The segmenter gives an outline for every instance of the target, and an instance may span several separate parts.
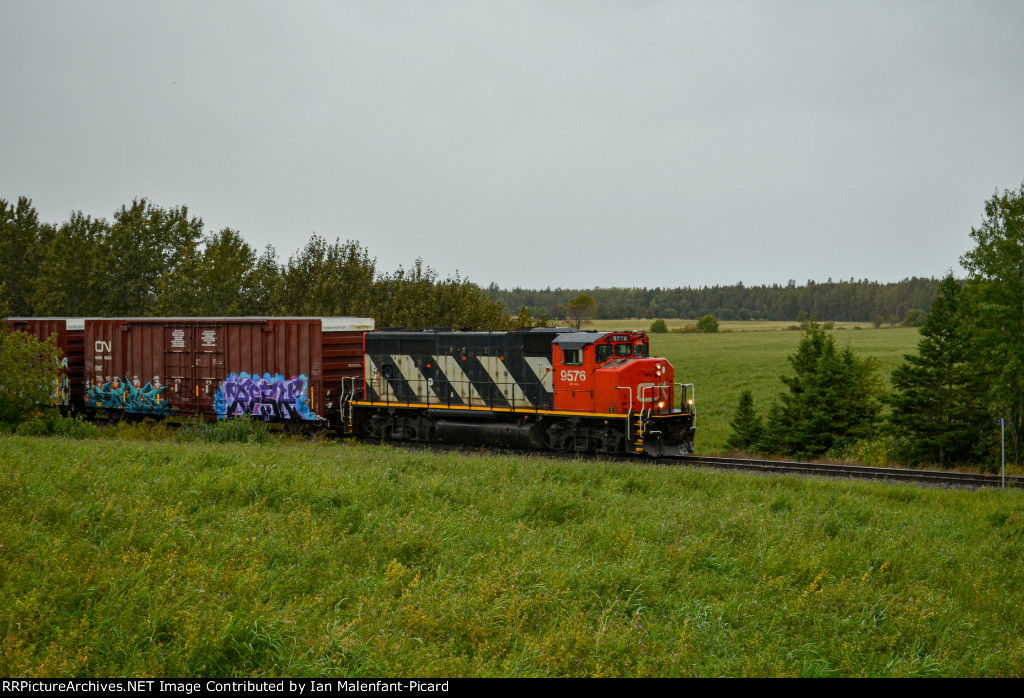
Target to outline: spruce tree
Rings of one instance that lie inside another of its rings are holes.
[[[764,445],[770,450],[793,456],[809,456],[825,454],[836,445],[872,436],[879,407],[879,385],[876,373],[878,361],[873,358],[859,359],[849,347],[841,351],[836,347],[834,337],[813,320],[808,320],[797,351],[787,358],[794,370],[794,375],[780,378],[789,390],[781,392],[770,411]]]
[[[988,420],[981,398],[983,391],[978,373],[972,365],[975,352],[972,333],[972,320],[967,309],[967,297],[959,282],[950,274],[939,283],[938,295],[921,331],[917,355],[905,355],[905,362],[892,372],[893,393],[889,399],[893,410],[889,420],[895,433],[908,439],[911,458],[917,462],[934,462],[945,467],[974,458],[980,435]]]
[[[733,430],[726,445],[731,449],[744,450],[749,450],[756,446],[762,437],[764,427],[762,418],[757,414],[754,404],[751,390],[744,390],[741,394],[734,417],[730,424]]]

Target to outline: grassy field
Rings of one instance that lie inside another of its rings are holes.
[[[742,390],[752,390],[756,407],[763,416],[774,397],[785,388],[779,376],[793,374],[786,357],[794,353],[802,335],[799,331],[773,331],[768,330],[701,334],[651,334],[651,353],[664,356],[673,363],[678,381],[695,384],[698,415],[697,450],[701,453],[723,453],[731,429],[728,425],[734,414]],[[890,328],[877,330],[849,331],[839,328],[834,332],[839,348],[851,347],[861,356],[873,356],[881,362],[879,376],[888,390],[891,370],[903,361],[904,354],[915,354],[920,332],[914,328]]]
[[[840,676],[1021,675],[1024,671],[1024,493],[933,490],[910,486],[479,455],[411,453],[388,448],[276,440],[264,445],[41,439],[6,436],[0,444],[0,676],[660,676],[759,675]]]
[[[786,357],[795,352],[802,335],[795,323],[763,321],[721,321],[718,334],[687,333],[650,334],[652,355],[665,356],[675,366],[676,381],[695,384],[698,412],[697,452],[705,454],[724,454],[731,429],[728,422],[733,418],[741,391],[752,390],[756,407],[763,416],[773,398],[785,388],[779,377],[793,373]],[[852,347],[861,356],[874,356],[880,363],[879,376],[886,390],[890,389],[890,374],[906,354],[916,353],[920,334],[917,328],[889,327],[874,329],[870,323],[836,322],[834,332],[839,348]],[[649,330],[651,320],[594,320],[583,328],[607,331],[619,329]],[[695,321],[678,319],[665,321],[670,328],[683,326]]]
[[[798,327],[798,323],[791,321],[753,321],[719,321],[720,332],[728,333],[737,332],[750,332],[783,331]],[[625,320],[588,320],[582,330],[591,330],[610,331],[627,329],[649,331],[651,324],[655,321],[647,319],[629,319]],[[844,330],[861,329],[872,329],[873,325],[869,322],[835,322],[835,328]],[[695,319],[668,319],[664,321],[670,330],[697,323]]]

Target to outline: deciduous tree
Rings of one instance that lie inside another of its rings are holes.
[[[0,281],[5,287],[12,316],[28,316],[34,314],[34,301],[33,294],[35,281],[47,239],[52,232],[48,227],[40,224],[36,210],[28,198],[20,196],[16,205],[12,205],[0,198]]]
[[[992,410],[999,416],[1007,419],[1014,447],[1015,460],[1020,461],[1020,442],[1024,428],[1024,182],[1019,189],[997,193],[985,203],[985,216],[981,224],[970,233],[977,246],[961,258],[961,264],[969,272],[968,287],[974,302],[978,345],[977,360],[978,370],[986,375],[988,385],[987,398]]]
[[[719,333],[719,325],[717,320],[711,314],[706,314],[697,321],[696,325],[699,332],[708,333]]]
[[[324,315],[357,316],[370,315],[373,301],[374,283],[376,279],[376,262],[358,242],[352,240],[329,243],[321,236],[314,234],[304,248],[290,258],[282,271],[275,303],[278,312],[296,315]]]
[[[0,325],[0,425],[15,426],[44,405],[49,404],[55,392],[60,372],[58,361],[60,354],[53,337],[41,342],[27,333],[11,331],[5,320]]]
[[[108,243],[109,227],[104,219],[95,219],[78,211],[72,213],[68,221],[59,226],[44,251],[35,285],[36,310],[39,315],[63,316],[107,315],[108,309],[105,304],[106,288],[106,269],[104,248]]]
[[[190,217],[186,206],[164,209],[144,199],[134,199],[130,207],[123,206],[115,214],[100,259],[104,296],[102,304],[106,313],[113,315],[140,316],[152,315],[156,308],[158,290],[164,289],[177,283],[176,275],[190,272],[202,234],[203,223],[199,218]]]
[[[580,293],[567,304],[567,318],[574,324],[577,329],[580,329],[583,323],[593,317],[597,305],[595,300],[591,295],[584,293]]]
[[[202,240],[203,248],[179,265],[178,273],[165,279],[158,290],[157,313],[164,315],[224,316],[259,315],[266,312],[268,289],[266,275],[277,275],[276,263],[264,269],[256,252],[242,237],[239,232],[228,227],[216,233],[207,234]]]

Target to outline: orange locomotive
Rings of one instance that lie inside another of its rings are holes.
[[[365,334],[364,376],[344,386],[342,417],[346,433],[373,438],[499,445],[562,451],[664,455],[681,455],[692,452],[695,427],[693,386],[675,382],[673,367],[665,358],[649,357],[649,342],[645,332],[582,332],[567,328],[537,328],[507,332],[406,331],[379,331]]]

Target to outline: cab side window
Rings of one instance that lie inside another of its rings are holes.
[[[566,349],[563,350],[564,362],[565,365],[582,365],[582,351],[579,349],[570,350]]]
[[[599,364],[611,358],[613,354],[613,346],[606,344],[596,346],[596,362]]]

